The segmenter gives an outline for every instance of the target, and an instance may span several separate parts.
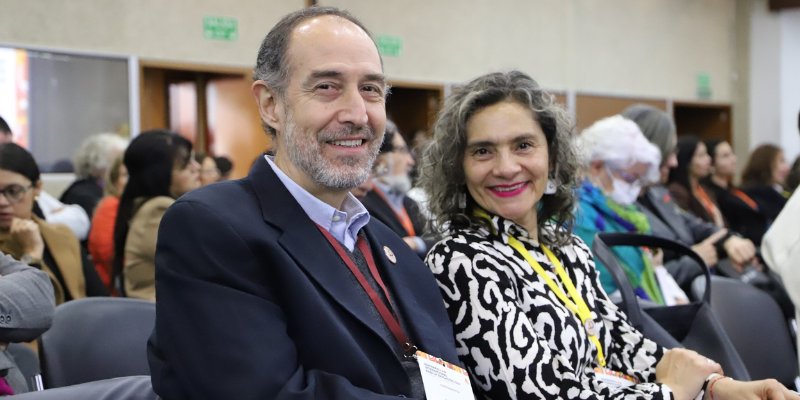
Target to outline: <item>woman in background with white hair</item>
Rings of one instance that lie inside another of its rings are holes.
[[[599,121],[583,131],[579,138],[585,177],[579,188],[579,206],[575,232],[591,247],[595,235],[600,232],[629,232],[651,234],[650,225],[645,216],[634,205],[644,184],[658,180],[658,170],[661,159],[658,148],[647,140],[635,123],[621,116],[617,115]],[[619,260],[638,296],[659,304],[673,303],[672,296],[665,302],[661,286],[656,276],[652,257],[641,248],[633,247],[618,247],[613,250]],[[609,295],[618,290],[615,282],[603,265],[596,260],[595,262],[603,288]]]
[[[71,184],[62,195],[60,200],[66,204],[76,204],[81,206],[91,219],[95,208],[104,195],[104,178],[110,165],[127,147],[128,140],[112,133],[103,133],[91,136],[84,140],[76,152],[73,161],[77,180]]]

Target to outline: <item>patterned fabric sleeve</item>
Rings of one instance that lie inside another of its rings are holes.
[[[655,382],[655,367],[663,356],[665,349],[645,337],[628,322],[627,318],[609,298],[607,294],[602,288],[598,273],[594,266],[594,260],[588,247],[580,238],[576,238],[575,245],[581,247],[589,257],[587,268],[593,287],[596,296],[595,303],[597,310],[611,336],[611,344],[607,350],[608,367],[634,377],[641,382]]]
[[[516,281],[521,275],[515,272],[513,265],[504,265],[500,259],[507,255],[507,249],[469,240],[469,236],[460,235],[446,239],[435,246],[428,255],[426,262],[437,278],[450,319],[453,323],[457,351],[469,373],[474,386],[488,399],[615,399],[623,400],[644,399],[672,399],[672,391],[664,385],[653,383],[644,383],[622,389],[611,390],[591,373],[576,370],[572,365],[579,365],[580,353],[590,351],[586,348],[552,350],[547,337],[564,333],[555,331],[556,323],[542,332],[536,330],[517,298]],[[625,372],[641,371],[635,376],[654,381],[654,366],[659,358],[658,348],[634,333],[627,332],[625,324],[620,322],[619,315],[605,311],[612,319],[610,323],[616,330],[614,340],[629,340],[632,344],[616,345],[611,353],[615,365],[627,366]],[[651,374],[643,373],[649,369]]]

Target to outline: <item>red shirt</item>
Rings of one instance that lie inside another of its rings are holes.
[[[99,204],[92,219],[91,229],[88,238],[88,249],[91,255],[96,269],[100,277],[108,289],[113,293],[111,282],[112,268],[112,264],[114,256],[114,232],[116,219],[120,200],[116,197],[112,196],[107,196]]]

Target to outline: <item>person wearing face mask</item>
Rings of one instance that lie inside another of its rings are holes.
[[[385,136],[373,169],[375,179],[372,190],[365,195],[361,201],[372,217],[374,217],[385,224],[396,233],[423,259],[428,250],[437,241],[430,237],[423,238],[426,221],[417,203],[405,194],[411,189],[412,183],[409,173],[414,163],[405,141],[393,122],[387,120]]]
[[[676,128],[671,116],[663,111],[649,105],[637,104],[626,108],[621,114],[636,123],[646,138],[653,144],[657,146],[662,156],[659,182],[645,187],[637,202],[638,207],[646,216],[655,235],[681,242],[693,249],[705,262],[705,267],[713,267],[728,258],[735,263],[743,263],[755,256],[755,248],[751,242],[711,223],[703,220],[691,213],[683,210],[674,200],[666,187],[670,171],[678,166]],[[694,261],[687,256],[682,256],[666,251],[663,256],[665,267],[670,274],[685,291],[689,289],[693,280],[702,273]]]
[[[729,228],[753,242],[754,246],[760,246],[763,236],[767,230],[767,219],[753,199],[733,185],[733,180],[737,170],[737,159],[730,144],[722,139],[705,140],[705,146],[711,159],[711,174],[700,181],[703,186],[712,193]]]
[[[621,116],[617,115],[598,121],[582,132],[579,138],[583,165],[586,175],[579,187],[579,209],[577,215],[575,233],[591,247],[596,234],[602,232],[627,232],[650,234],[651,230],[647,217],[634,206],[644,184],[657,180],[660,157],[657,147],[648,142],[635,123]],[[673,298],[666,302],[656,274],[652,256],[645,249],[636,247],[618,247],[613,250],[636,292],[640,298],[659,304],[673,303]],[[596,260],[596,266],[602,286],[607,293],[612,294],[618,289],[610,273]],[[625,147],[618,144],[625,143]]]

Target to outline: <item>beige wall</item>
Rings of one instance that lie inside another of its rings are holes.
[[[210,0],[0,0],[0,43],[29,45],[57,49],[70,49],[94,52],[139,56],[144,58],[183,62],[253,67],[261,40],[283,14],[304,7],[304,0],[238,0],[234,1]],[[203,37],[203,18],[208,15],[238,18],[239,40],[231,42],[208,40]]]
[[[518,68],[531,74],[545,86],[552,89],[682,99],[696,99],[697,72],[710,73],[714,101],[731,101],[731,75],[733,64],[735,0],[568,0],[560,1],[538,0],[410,0],[378,1],[352,0],[320,0],[322,4],[339,6],[350,10],[362,18],[375,34],[389,34],[403,37],[405,54],[396,58],[386,57],[385,62],[389,76],[408,80],[460,82],[492,70]]]
[[[377,34],[391,34],[404,38],[404,55],[396,58],[386,57],[387,71],[392,79],[434,82],[460,82],[492,70],[516,68],[529,72],[545,86],[551,89],[681,99],[695,99],[697,72],[710,73],[714,100],[731,101],[733,63],[735,0],[494,0],[319,0],[321,4],[340,6],[352,10]],[[303,7],[304,0],[169,0],[0,0],[0,42],[118,54],[131,54],[153,59],[249,67],[253,65],[260,40],[282,14]],[[234,17],[239,21],[240,39],[234,42],[209,41],[202,37],[202,18],[205,14]]]

